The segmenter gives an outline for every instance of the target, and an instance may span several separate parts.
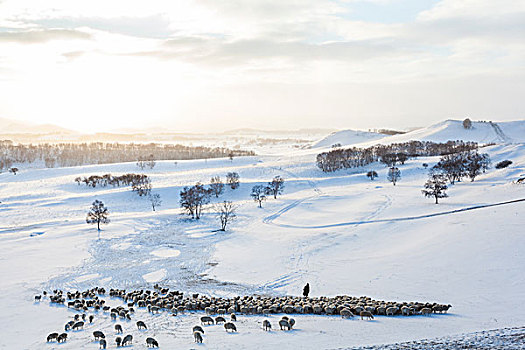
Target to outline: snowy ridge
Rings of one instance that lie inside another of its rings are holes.
[[[312,144],[311,148],[326,148],[338,144],[342,146],[346,146],[367,141],[380,139],[385,137],[385,135],[377,133],[355,130],[343,130],[335,132]]]
[[[390,136],[378,140],[375,143],[384,144],[406,142],[414,140],[438,142],[446,142],[450,140],[459,140],[476,142],[481,144],[494,143],[525,143],[525,121],[501,122],[485,122],[473,121],[471,129],[465,129],[461,120],[447,120],[427,127],[408,132],[409,133]],[[365,144],[375,144],[372,141]]]

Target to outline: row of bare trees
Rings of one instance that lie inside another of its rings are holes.
[[[409,158],[421,156],[429,156],[444,155],[471,151],[478,149],[478,144],[474,142],[454,141],[449,141],[445,143],[438,143],[427,141],[410,141],[410,142],[390,144],[391,145],[377,145],[366,148],[351,148],[343,149],[339,148],[318,154],[316,160],[317,165],[323,172],[331,172],[342,169],[360,167],[370,164],[377,161],[381,161],[390,167],[394,167],[398,163],[403,164]]]
[[[155,160],[182,160],[215,158],[241,156],[250,156],[255,154],[251,151],[236,150],[220,147],[189,146],[151,143],[147,144],[105,143],[99,142],[87,143],[27,144],[16,144],[9,140],[0,141],[0,170],[9,168],[15,163],[33,163],[37,161],[43,161],[46,167],[69,166],[75,166],[93,164],[103,164],[125,162],[137,162],[137,165],[143,169],[147,167],[155,167]]]
[[[137,183],[145,182],[149,182],[148,176],[143,174],[127,173],[129,174],[125,174],[117,176],[111,174],[99,175],[93,175],[86,177],[76,177],[74,181],[79,185],[83,182],[86,186],[94,188],[98,186],[103,187],[110,185],[114,187],[127,186],[132,186]]]

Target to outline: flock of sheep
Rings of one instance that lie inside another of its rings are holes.
[[[153,290],[139,290],[129,291],[118,289],[109,289],[109,297],[122,299],[127,306],[109,307],[103,298],[106,294],[106,289],[98,287],[82,292],[77,291],[64,293],[60,290],[56,290],[49,294],[50,303],[62,304],[81,312],[94,311],[108,314],[114,322],[118,318],[129,321],[137,308],[146,308],[151,313],[167,312],[174,316],[189,311],[204,311],[207,315],[200,317],[201,325],[222,324],[226,331],[236,332],[237,314],[250,314],[265,315],[282,313],[292,314],[339,315],[343,318],[359,316],[363,319],[373,319],[375,315],[394,316],[429,315],[433,313],[446,313],[451,305],[415,302],[394,302],[375,300],[368,297],[353,297],[344,295],[333,297],[296,297],[292,296],[274,297],[258,295],[228,298],[212,297],[194,294],[185,297],[182,292],[174,291],[155,285]],[[75,314],[73,320],[68,321],[64,327],[65,332],[60,334],[55,332],[48,335],[47,341],[66,342],[69,330],[82,330],[86,321],[93,324],[95,315]],[[291,330],[295,324],[295,320],[284,315],[279,322],[280,330]],[[195,343],[203,343],[204,329],[198,324],[192,330]],[[93,332],[94,340],[99,342],[100,349],[106,349],[107,343],[105,334],[100,331]],[[134,337],[130,334],[122,338],[118,336],[114,339],[117,347],[130,345]],[[148,336],[145,340],[147,347],[159,347],[158,341]],[[272,326],[269,320],[263,320],[263,330],[270,331]],[[140,320],[136,322],[138,330],[147,330],[146,324]],[[123,330],[121,324],[114,324],[116,334],[122,334]],[[40,301],[43,295],[36,295],[34,301]],[[226,321],[225,314],[230,314],[230,321]],[[49,293],[43,292],[45,298]],[[211,315],[217,315],[214,319]]]

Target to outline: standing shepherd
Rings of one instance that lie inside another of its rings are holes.
[[[304,297],[308,297],[310,291],[310,287],[308,282],[304,287],[303,290],[303,295]]]

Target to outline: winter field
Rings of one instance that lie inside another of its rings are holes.
[[[231,297],[237,295],[300,295],[304,284],[310,282],[312,296],[363,295],[382,300],[434,302],[453,305],[447,314],[404,317],[377,316],[372,322],[334,316],[294,315],[297,323],[292,332],[279,331],[277,323],[282,315],[238,315],[237,333],[226,333],[222,326],[205,326],[204,344],[194,344],[191,328],[199,322],[202,311],[175,316],[165,312],[153,315],[139,308],[131,321],[121,321],[125,334],[134,334],[134,349],[146,349],[145,337],[155,337],[163,349],[338,349],[412,341],[508,327],[519,327],[525,325],[525,267],[524,202],[503,203],[525,198],[525,185],[514,182],[525,175],[525,122],[500,126],[501,135],[493,126],[476,123],[471,141],[497,143],[479,150],[490,155],[493,166],[473,182],[467,179],[452,186],[438,205],[420,193],[428,172],[421,164],[434,165],[440,157],[419,157],[399,166],[402,177],[395,187],[386,180],[387,168],[379,162],[363,168],[324,173],[315,166],[315,156],[332,142],[375,144],[414,139],[443,141],[469,138],[454,123],[446,122],[430,128],[385,138],[338,140],[336,134],[311,149],[270,152],[244,158],[182,161],[159,161],[154,169],[143,170],[152,180],[153,192],[161,195],[163,205],[153,212],[149,202],[126,187],[88,188],[73,181],[80,176],[141,172],[134,163],[58,168],[22,168],[18,174],[0,173],[0,297],[0,349],[99,349],[91,333],[97,329],[106,333],[109,348],[115,348],[113,322],[106,313],[95,313],[95,322],[79,331],[70,331],[66,344],[46,343],[48,333],[63,332],[64,324],[78,313],[66,307],[50,305],[48,298],[34,303],[34,296],[57,288],[69,291],[98,287],[131,289],[152,288],[155,283],[188,293]],[[210,177],[233,171],[239,172],[241,184],[237,190],[228,189],[217,201],[232,200],[238,207],[236,220],[222,233],[214,213],[208,209],[197,222],[180,213],[178,196],[183,186],[209,182]],[[284,194],[276,199],[269,198],[260,209],[250,197],[251,186],[268,183],[276,174],[285,178]],[[95,226],[85,224],[86,213],[94,199],[102,200],[110,212],[111,224],[103,226],[99,236]],[[505,158],[514,162],[507,169],[494,169],[494,165]],[[265,333],[260,326],[265,318],[270,320],[274,330]],[[148,325],[148,331],[138,331],[135,322],[140,319]],[[374,169],[380,176],[372,182],[364,174]],[[104,297],[110,306],[122,305],[122,300]]]

